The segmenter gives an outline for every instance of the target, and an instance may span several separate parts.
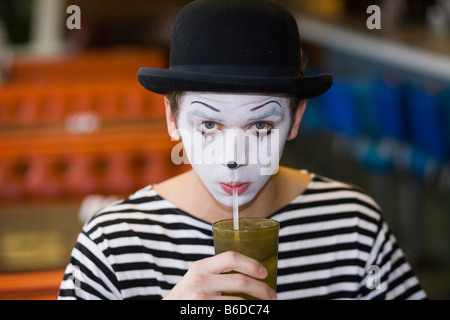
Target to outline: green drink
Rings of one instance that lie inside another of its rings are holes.
[[[278,256],[278,242],[279,224],[276,220],[257,218],[239,218],[239,230],[233,230],[233,219],[230,219],[218,221],[213,224],[213,230],[215,253],[218,254],[228,251],[235,251],[258,261],[268,270],[268,276],[263,281],[276,291],[277,266]],[[249,299],[256,299],[248,295],[238,294],[232,294]]]

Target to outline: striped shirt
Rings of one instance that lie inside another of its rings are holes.
[[[399,246],[383,220],[378,205],[368,196],[356,187],[310,173],[313,178],[305,191],[286,206],[269,216],[280,222],[278,275],[277,280],[278,299],[425,299],[426,296]],[[113,203],[97,213],[85,224],[74,248],[59,291],[59,299],[162,299],[182,277],[194,261],[211,256],[214,252],[211,225],[179,209],[156,193],[151,185],[138,191],[126,199]]]

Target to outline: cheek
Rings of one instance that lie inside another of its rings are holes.
[[[183,143],[183,147],[187,157],[191,165],[202,164],[205,162],[203,160],[205,151],[210,147],[211,142],[203,136],[201,132],[195,129],[198,124],[184,121],[179,121],[178,132],[180,136]]]
[[[275,134],[271,135],[272,142],[271,143],[272,149],[276,147],[277,147],[278,150],[280,155],[280,157],[285,145],[285,144],[290,132],[291,125],[290,116],[289,119],[283,121],[281,125],[280,124],[279,129]]]
[[[271,134],[263,138],[256,139],[255,143],[251,143],[251,153],[257,153],[260,161],[257,163],[263,164],[267,164],[267,157],[273,160],[277,160],[277,156],[281,156],[282,151],[283,151],[287,136],[287,131],[278,129],[272,129]]]
[[[204,184],[208,186],[211,181],[212,183],[211,167],[207,165],[201,164],[195,164],[191,166],[193,169],[199,177],[203,182]]]

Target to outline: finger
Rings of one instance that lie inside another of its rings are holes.
[[[211,283],[216,284],[220,284],[219,291],[227,293],[240,293],[245,294],[264,300],[271,300],[276,298],[276,293],[270,286],[265,283],[261,281],[242,274],[234,273],[232,274],[224,274],[214,277],[221,278],[220,280],[216,280]]]
[[[203,260],[204,266],[209,272],[215,274],[219,274],[226,273],[232,271],[236,271],[240,273],[245,274],[251,277],[259,279],[263,279],[267,277],[267,270],[261,263],[254,259],[248,257],[236,252],[228,251],[209,258]]]
[[[213,300],[246,300],[242,297],[238,296],[227,296],[219,294],[214,296]]]

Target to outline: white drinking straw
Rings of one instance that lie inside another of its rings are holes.
[[[234,230],[239,230],[239,221],[238,204],[238,195],[237,188],[233,188],[233,220]]]

